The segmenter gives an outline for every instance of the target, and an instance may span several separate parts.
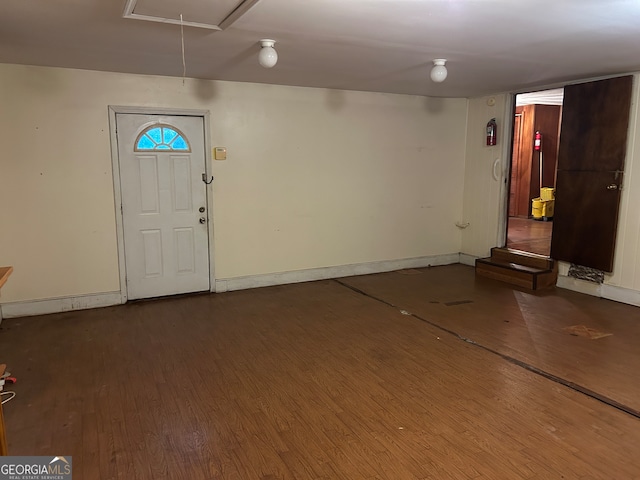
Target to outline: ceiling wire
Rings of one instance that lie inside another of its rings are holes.
[[[182,80],[183,86],[185,85],[186,69],[185,54],[184,39],[183,20],[183,16],[184,15],[180,14],[181,37],[182,62],[183,68],[183,76]]]

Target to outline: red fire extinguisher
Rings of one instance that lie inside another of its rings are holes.
[[[541,149],[541,139],[542,139],[540,130],[535,132],[534,143],[534,150],[536,151],[540,151]]]
[[[486,129],[486,146],[492,146],[496,145],[497,141],[497,126],[496,119],[492,118],[487,124]]]

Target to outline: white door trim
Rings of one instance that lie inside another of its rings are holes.
[[[206,110],[121,106],[110,106],[108,108],[113,181],[114,189],[114,207],[116,226],[121,303],[125,303],[127,299],[126,278],[126,267],[124,255],[124,232],[122,210],[122,197],[116,129],[116,114],[141,114],[197,116],[203,118],[204,126],[205,170],[208,178],[211,178],[211,163],[210,112]],[[214,235],[213,184],[206,187],[209,236],[209,269],[210,291],[215,293]]]
[[[506,244],[508,217],[508,209],[510,182],[514,120],[514,116],[515,94],[511,93],[506,94],[503,116],[502,138],[505,139],[500,149],[502,158],[500,164],[502,174],[500,177],[500,197],[498,228],[496,242],[496,246],[505,248]]]

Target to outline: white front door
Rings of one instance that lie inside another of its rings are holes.
[[[131,114],[116,114],[116,126],[122,203],[127,299],[136,299],[209,290],[209,249],[206,186],[202,180],[205,164],[204,122],[203,117]]]

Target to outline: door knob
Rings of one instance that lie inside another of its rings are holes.
[[[206,223],[206,219],[203,217],[202,216],[199,220],[200,225],[201,224],[205,224]]]
[[[607,186],[607,189],[610,190],[616,190],[618,189],[618,185],[616,184],[611,184]]]

